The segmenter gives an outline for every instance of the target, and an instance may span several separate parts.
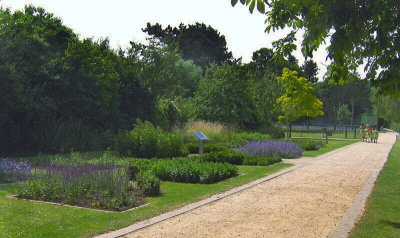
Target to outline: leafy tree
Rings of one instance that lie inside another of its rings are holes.
[[[152,25],[148,23],[146,28],[142,30],[150,36],[164,43],[177,45],[185,60],[192,60],[197,65],[201,66],[203,70],[211,63],[220,64],[225,61],[230,61],[233,59],[232,54],[227,48],[225,36],[222,35],[215,29],[202,23],[197,23],[193,25],[189,25],[181,24],[177,27],[172,28],[169,24],[165,29],[158,23]]]
[[[221,66],[213,65],[209,68],[208,68],[204,79],[201,80],[198,90],[195,95],[194,102],[194,111],[198,118],[208,121],[219,122],[235,125],[244,128],[256,128],[259,124],[258,117],[252,90],[253,86],[250,77],[245,69],[244,71],[242,66],[223,64]]]
[[[239,0],[243,4],[248,5],[251,12],[257,7],[258,11],[266,14],[267,32],[288,27],[293,30],[286,37],[276,42],[275,46],[278,52],[286,55],[296,48],[295,41],[296,31],[305,30],[302,43],[302,52],[305,57],[312,57],[313,53],[328,39],[331,45],[327,48],[328,56],[332,61],[329,67],[328,76],[337,83],[357,79],[356,70],[359,65],[366,64],[364,70],[368,79],[370,79],[373,85],[379,88],[379,92],[389,93],[396,96],[400,96],[400,49],[398,45],[400,38],[400,28],[399,19],[400,5],[397,0],[347,1],[349,0],[325,1],[281,0]],[[230,0],[233,6],[237,4],[238,0]],[[267,11],[265,5],[269,7]]]
[[[302,69],[303,71],[305,76],[311,83],[316,84],[318,80],[317,76],[318,74],[318,67],[316,63],[312,60],[307,60],[309,61],[305,61],[304,66],[303,64]]]
[[[313,95],[314,89],[311,83],[305,78],[301,77],[297,77],[297,71],[291,71],[286,68],[283,71],[282,77],[278,77],[285,91],[283,95],[277,99],[277,103],[281,106],[282,110],[282,114],[278,118],[280,122],[288,124],[289,131],[288,134],[288,138],[292,137],[291,136],[291,130],[292,124],[296,119],[307,116],[308,117],[316,117],[324,114],[322,110],[323,104],[317,97]]]
[[[341,125],[350,119],[351,115],[351,113],[348,109],[348,105],[344,104],[341,104],[337,110],[337,118]]]
[[[315,85],[318,98],[320,98],[324,105],[325,118],[329,119],[329,123],[333,123],[335,126],[337,117],[336,115],[337,109],[340,105],[345,104],[349,105],[352,113],[351,121],[351,125],[355,124],[354,123],[354,119],[360,117],[364,113],[368,113],[371,109],[371,102],[369,101],[370,89],[370,85],[368,81],[356,81],[341,85],[332,85],[328,80],[322,81],[324,82],[319,82]]]
[[[371,97],[371,101],[373,105],[373,111],[375,116],[380,118],[384,118],[386,123],[391,128],[395,130],[400,131],[400,99],[397,98],[397,99],[389,96],[379,95],[378,91],[376,88],[372,88]]]

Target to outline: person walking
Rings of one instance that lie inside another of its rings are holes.
[[[377,143],[378,138],[379,136],[379,132],[377,128],[374,128],[373,133],[372,131],[373,137],[373,142],[376,143]]]

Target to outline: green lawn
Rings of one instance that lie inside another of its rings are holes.
[[[366,204],[366,210],[360,221],[356,225],[352,232],[350,237],[355,238],[361,237],[366,238],[393,238],[400,237],[400,144],[398,141],[389,155],[389,159],[379,176],[374,189]]]
[[[280,163],[268,167],[244,166],[239,166],[239,173],[245,174],[244,175],[229,179],[216,184],[188,184],[182,183],[162,182],[161,186],[162,196],[147,198],[150,205],[127,212],[123,213],[97,211],[84,209],[41,204],[20,200],[5,198],[5,195],[12,194],[15,190],[15,185],[0,185],[0,237],[89,237],[93,235],[120,228],[130,225],[135,222],[152,217],[173,209],[199,200],[212,195],[250,182],[288,167],[292,165]]]
[[[306,157],[316,157],[326,153],[337,149],[345,146],[350,145],[354,143],[359,142],[358,140],[329,140],[327,145],[323,147],[322,146],[319,150],[313,151],[307,151],[303,152],[303,156]]]

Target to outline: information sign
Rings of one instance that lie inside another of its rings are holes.
[[[208,140],[207,136],[206,136],[201,132],[193,132],[194,135],[200,140]]]

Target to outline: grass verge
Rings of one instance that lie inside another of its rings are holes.
[[[257,179],[291,166],[292,165],[280,163],[268,167],[258,166],[239,166],[239,173],[244,175],[236,177],[214,184],[193,184],[166,182],[162,182],[161,187],[162,195],[157,197],[151,197],[147,199],[149,205],[130,211],[123,213],[110,213],[99,211],[77,208],[35,203],[27,201],[5,198],[5,195],[15,193],[15,185],[0,185],[0,237],[87,237],[128,226],[135,222],[152,217],[182,206],[250,182]]]
[[[353,238],[360,237],[367,238],[371,237],[372,238],[400,237],[400,205],[399,201],[400,181],[400,143],[397,142],[389,155],[388,161],[385,165],[378,178],[373,191],[367,202],[364,214],[351,233],[350,237]]]
[[[359,142],[358,140],[329,140],[327,144],[323,147],[322,146],[319,150],[313,151],[305,151],[302,156],[307,157],[316,157],[326,153],[337,149],[345,146],[350,145],[354,143]]]

